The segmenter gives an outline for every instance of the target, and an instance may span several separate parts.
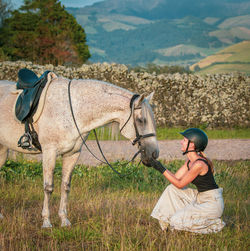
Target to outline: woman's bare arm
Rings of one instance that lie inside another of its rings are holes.
[[[199,175],[202,170],[202,166],[198,163],[199,164],[195,163],[190,169],[190,170],[184,173],[184,172],[182,169],[177,176],[168,170],[166,170],[163,174],[172,184],[179,188],[183,188],[184,187],[190,183]]]

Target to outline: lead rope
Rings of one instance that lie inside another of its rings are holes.
[[[108,165],[111,169],[121,177],[124,177],[129,175],[134,172],[130,172],[129,174],[125,175],[123,175],[115,169],[112,166],[108,161],[103,153],[103,152],[100,146],[98,138],[96,132],[95,128],[94,131],[93,129],[94,133],[98,147],[105,161],[105,162],[99,159],[89,148],[81,134],[75,118],[72,105],[70,89],[72,79],[71,81],[70,79],[68,86],[68,93],[70,108],[72,116],[74,123],[82,141],[86,148],[91,154],[92,156],[101,162]],[[137,152],[136,152],[132,159],[127,163],[127,165],[131,162],[135,161],[134,160],[140,152],[140,150]],[[125,124],[127,124],[127,123],[130,118],[132,114],[132,111],[129,117],[129,118]],[[140,160],[137,166],[138,167],[141,162],[141,160]],[[133,98],[135,96],[134,94]],[[123,127],[122,130],[124,127],[123,125]]]
[[[129,173],[130,174],[122,174],[113,168],[112,166],[106,158],[103,152],[99,143],[99,141],[97,137],[96,131],[94,128],[93,132],[94,131],[95,136],[98,147],[101,153],[101,154],[106,162],[107,165],[116,173],[121,177],[125,177],[133,173],[134,173],[134,171]],[[134,160],[141,151],[139,149],[139,151],[135,153],[132,159],[128,162],[126,166],[128,166],[129,163],[134,161]],[[141,162],[141,160],[140,160],[137,166],[138,167]]]

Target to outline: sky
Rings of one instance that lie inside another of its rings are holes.
[[[61,3],[66,7],[83,7],[88,5],[92,5],[93,3],[102,1],[104,0],[60,0]],[[23,3],[23,0],[10,0],[12,4],[15,9],[20,7]]]

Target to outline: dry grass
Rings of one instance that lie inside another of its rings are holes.
[[[0,223],[0,250],[249,250],[249,228],[248,223],[249,201],[248,197],[249,189],[249,161],[231,162],[214,162],[217,167],[216,181],[224,188],[225,208],[223,219],[227,224],[223,231],[217,234],[201,235],[178,231],[172,231],[163,232],[160,228],[157,221],[149,216],[164,187],[168,184],[160,174],[150,168],[130,166],[130,170],[124,169],[120,163],[115,163],[117,169],[126,173],[133,172],[132,174],[122,179],[115,174],[106,167],[87,168],[83,166],[78,166],[73,177],[68,211],[72,226],[71,228],[61,228],[59,218],[57,214],[60,197],[59,189],[60,185],[60,171],[58,162],[55,174],[55,190],[51,199],[51,220],[54,227],[50,229],[41,229],[42,221],[41,215],[43,195],[42,187],[41,164],[22,161],[18,163],[9,160],[1,172],[0,194],[1,211],[4,216]],[[183,162],[179,161],[173,161],[165,164],[174,172]],[[29,176],[32,165],[38,171]],[[18,173],[20,168],[24,168]]]
[[[224,49],[218,52],[203,59],[197,63],[191,66],[190,65],[190,70],[194,71],[196,66],[198,66],[202,70],[197,72],[200,73],[208,73],[213,74],[218,73],[222,73],[238,71],[240,72],[249,74],[250,41],[244,41],[237,44],[235,44]]]
[[[249,74],[250,64],[215,64],[203,69],[196,73],[199,75],[212,74],[217,74],[234,73],[238,72],[242,73]]]
[[[225,62],[228,58],[232,56],[232,54],[217,54],[209,56],[195,64],[190,67],[190,70],[194,71],[196,66],[199,66],[201,69],[206,67],[214,63],[223,62]]]

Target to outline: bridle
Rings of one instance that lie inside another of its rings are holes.
[[[128,175],[123,175],[112,167],[112,166],[106,158],[101,148],[95,129],[93,129],[97,144],[101,154],[105,161],[105,162],[101,160],[91,151],[86,143],[86,140],[82,136],[81,134],[75,118],[72,105],[70,88],[72,80],[70,80],[68,86],[68,93],[70,108],[73,120],[76,128],[82,141],[86,148],[91,154],[92,156],[101,162],[108,165],[111,169],[121,177],[127,176]],[[156,134],[155,133],[151,133],[143,135],[139,134],[139,132],[134,118],[134,126],[136,134],[136,138],[133,140],[132,145],[135,145],[137,142],[140,147],[141,145],[141,139],[143,139],[149,137],[156,136]],[[134,94],[131,99],[130,102],[130,114],[128,118],[122,127],[121,126],[120,132],[122,131],[129,121],[133,115],[134,113],[134,103],[136,99],[141,95],[137,94]],[[127,163],[127,165],[131,162],[135,161],[134,160],[141,151],[139,148],[139,151],[135,153],[131,160]],[[141,159],[138,165],[138,167],[141,162]]]
[[[155,133],[151,133],[142,135],[139,133],[138,128],[135,121],[135,117],[134,120],[134,126],[136,134],[136,138],[132,141],[132,145],[135,145],[137,142],[140,147],[141,145],[141,139],[145,139],[144,138],[156,136],[156,134]],[[134,116],[134,109],[135,111],[134,104],[135,100],[141,95],[137,94],[134,94],[131,99],[130,102],[130,112],[131,110],[129,117],[122,127],[121,126],[120,132],[122,131],[129,121],[131,118],[133,114]]]

